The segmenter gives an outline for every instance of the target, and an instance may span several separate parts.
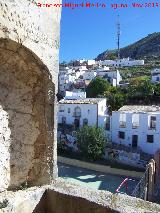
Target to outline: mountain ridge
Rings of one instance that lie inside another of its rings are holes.
[[[129,57],[133,59],[147,59],[160,58],[160,32],[155,32],[151,34],[149,34],[145,37],[127,46],[120,49],[120,54],[121,58],[125,58]],[[113,50],[107,50],[98,55],[95,59],[96,60],[103,60],[101,61],[108,59],[116,59],[117,55],[117,50],[115,49]]]

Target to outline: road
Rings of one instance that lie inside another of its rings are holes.
[[[107,174],[102,173],[90,170],[72,166],[60,163],[58,163],[58,173],[59,177],[61,177],[75,183],[80,183],[81,185],[89,187],[100,190],[106,190],[114,193],[118,187],[121,183],[126,177]],[[120,191],[128,194],[132,194],[131,193],[135,187],[138,182],[138,180],[133,180],[128,181],[128,187],[127,192],[126,192],[126,188],[127,187],[123,186]]]

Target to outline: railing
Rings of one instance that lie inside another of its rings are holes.
[[[119,125],[121,128],[125,128],[126,126],[126,122],[122,121],[121,122],[120,120]]]
[[[143,175],[142,177],[130,195],[131,196],[145,200],[149,199],[148,198],[148,191],[149,175],[149,166],[147,166],[146,170]],[[122,193],[124,192],[120,192],[120,190],[124,185],[126,189],[126,194],[128,190],[128,182],[129,180],[134,181],[135,181],[135,180],[127,178],[125,178],[121,183],[117,189],[116,190],[117,193]],[[160,183],[160,180],[157,184],[156,189],[157,189],[155,194],[155,198],[159,198],[160,192],[160,187],[158,187]]]
[[[73,117],[81,117],[81,112],[74,112],[73,115]]]
[[[150,125],[148,128],[148,130],[156,130],[156,125]]]
[[[149,168],[148,166],[144,174],[139,182],[133,191],[131,195],[131,196],[139,198],[146,200],[147,198],[147,189],[148,185],[149,173]]]
[[[127,178],[124,179],[116,190],[116,193],[126,194],[130,195],[131,194],[130,183],[128,182],[135,182],[135,180],[127,177]],[[124,193],[124,188],[123,191],[121,189],[125,187],[125,191]]]
[[[109,130],[110,130],[110,123],[106,123],[106,128],[104,129]]]
[[[138,128],[139,127],[139,123],[133,122],[132,124],[132,128]]]
[[[120,192],[121,187],[125,185],[127,191],[128,185],[127,184],[128,178],[125,178],[116,190],[117,193],[121,193]]]

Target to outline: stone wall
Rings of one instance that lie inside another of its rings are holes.
[[[57,85],[58,65],[59,33],[60,9],[38,8],[35,1],[31,0],[1,0],[0,3],[0,89],[0,192],[6,188],[11,188],[18,187],[22,184],[37,185],[42,185],[51,182],[53,177],[57,175],[56,172],[57,161],[56,152],[56,100]],[[54,1],[52,0],[48,1],[48,3]]]
[[[0,194],[0,202],[7,198],[8,204],[6,208],[0,209],[0,213],[23,213],[38,213],[47,213],[45,212],[54,213],[88,213],[109,213],[113,212],[134,213],[144,213],[148,212],[156,213],[160,212],[160,205],[148,202],[132,197],[122,194],[113,194],[109,192],[101,190],[95,190],[75,184],[65,180],[59,178],[53,181],[53,185],[47,186],[29,188],[29,189],[18,191],[14,193],[12,192],[4,192]]]

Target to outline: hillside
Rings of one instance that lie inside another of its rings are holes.
[[[146,59],[150,60],[160,58],[160,32],[156,32],[156,33],[149,34],[149,35],[142,39],[130,45],[123,48],[121,48],[120,53],[121,58],[124,58],[129,57],[133,59]],[[117,50],[106,50],[106,51],[102,53],[97,56],[96,60],[114,59],[116,58]]]

